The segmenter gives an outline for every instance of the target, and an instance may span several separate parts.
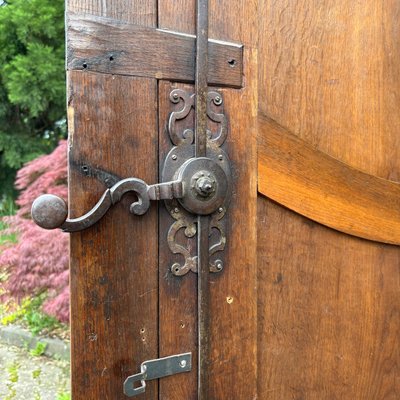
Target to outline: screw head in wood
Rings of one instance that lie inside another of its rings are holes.
[[[214,103],[217,105],[221,105],[222,103],[222,97],[220,96],[216,96],[214,100]]]

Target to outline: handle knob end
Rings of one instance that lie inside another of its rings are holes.
[[[39,226],[45,229],[54,229],[60,227],[66,220],[68,214],[68,210],[65,201],[57,196],[49,194],[46,194],[39,197],[33,202],[31,212],[32,217],[35,223]]]

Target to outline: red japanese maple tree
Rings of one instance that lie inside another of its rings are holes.
[[[30,214],[31,206],[35,198],[44,193],[51,193],[67,199],[67,143],[64,139],[51,154],[42,156],[28,163],[18,171],[15,185],[21,192],[17,200],[18,210],[16,215],[4,218],[9,230],[18,234],[18,242],[4,248],[0,253],[0,268],[5,269],[9,276],[5,283],[6,295],[17,299],[47,291],[49,297],[43,305],[43,311],[63,322],[69,322],[69,306],[68,235],[58,230],[47,231],[37,226],[32,220]]]

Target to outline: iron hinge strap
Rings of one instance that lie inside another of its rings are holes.
[[[175,355],[163,358],[146,361],[141,364],[141,372],[128,377],[125,381],[123,386],[124,388],[124,394],[129,397],[133,397],[145,392],[146,386],[146,381],[165,377],[185,372],[190,372],[192,367],[192,353],[185,353],[183,354]],[[140,386],[135,387],[135,384],[140,381]]]

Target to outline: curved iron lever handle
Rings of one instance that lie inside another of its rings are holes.
[[[72,219],[67,218],[68,212],[67,203],[57,196],[48,194],[38,197],[34,202],[32,206],[32,217],[36,224],[45,229],[51,229],[60,228],[66,232],[75,232],[83,230],[93,225],[104,216],[111,206],[119,202],[125,193],[132,192],[137,195],[138,200],[130,205],[130,212],[137,215],[142,215],[146,213],[150,206],[150,200],[158,200],[178,198],[183,198],[183,185],[181,180],[152,185],[148,185],[142,180],[135,178],[128,178],[118,182],[112,187],[106,190],[95,206],[88,212],[80,217]]]

